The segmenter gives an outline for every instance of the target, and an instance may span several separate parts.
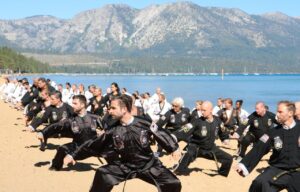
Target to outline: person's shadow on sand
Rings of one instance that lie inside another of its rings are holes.
[[[76,171],[80,172],[87,171],[95,170],[97,169],[92,166],[98,166],[98,164],[90,163],[82,163],[78,162],[74,165],[71,165],[67,167],[61,169],[60,171]],[[33,165],[36,167],[42,167],[48,165],[50,165],[50,161],[40,161],[42,162],[38,162]]]
[[[33,165],[36,167],[40,167],[50,164],[50,161],[40,161],[42,162],[38,162]]]
[[[84,163],[78,162],[74,165],[70,165],[67,167],[61,169],[61,171],[76,171],[81,172],[94,170],[94,172],[97,168],[92,167],[95,166],[99,166],[98,164],[90,163]]]
[[[49,143],[48,145],[47,143],[46,150],[55,150],[61,145],[57,145]],[[31,145],[29,146],[25,146],[25,148],[38,148],[41,146],[39,145]]]
[[[202,173],[207,175],[213,177],[217,175],[219,175],[216,170],[210,169],[203,169],[196,167],[194,168],[189,168],[184,171],[185,172],[179,172],[181,173],[177,175],[182,176],[187,176],[191,174],[189,173],[196,172],[202,172]],[[211,173],[212,172],[214,173]]]

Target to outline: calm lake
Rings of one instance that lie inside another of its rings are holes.
[[[107,87],[109,87],[112,82],[117,82],[120,88],[126,87],[129,93],[137,90],[141,93],[148,92],[152,95],[155,91],[156,87],[160,87],[166,95],[169,102],[175,97],[179,96],[184,98],[186,107],[193,108],[196,100],[210,100],[215,104],[218,97],[226,98],[228,97],[232,98],[234,102],[238,99],[244,99],[244,108],[249,112],[254,112],[255,101],[264,101],[270,108],[273,113],[276,109],[276,103],[281,100],[288,100],[295,101],[300,100],[300,74],[286,75],[281,74],[271,75],[225,75],[222,81],[221,75],[100,75],[63,74],[44,74],[46,75],[32,76],[25,76],[32,80],[32,78],[41,76],[48,78],[64,85],[67,82],[78,84],[82,82],[86,87],[91,84],[94,84],[100,87],[105,91]]]

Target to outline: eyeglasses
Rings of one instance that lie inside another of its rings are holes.
[[[177,108],[181,106],[178,105],[172,104],[172,107]]]

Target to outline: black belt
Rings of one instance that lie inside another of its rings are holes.
[[[300,167],[298,168],[297,168],[289,170],[283,171],[274,176],[273,179],[275,181],[282,176],[289,173],[296,172],[300,172]]]

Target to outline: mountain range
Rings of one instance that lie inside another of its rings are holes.
[[[253,55],[250,59],[255,58],[255,54],[259,54],[259,58],[273,56],[277,57],[278,53],[291,54],[297,64],[300,63],[299,55],[300,39],[300,18],[289,16],[279,12],[256,15],[252,15],[236,8],[203,7],[191,2],[176,2],[149,6],[142,9],[136,9],[123,4],[111,4],[95,9],[82,12],[69,19],[62,19],[46,15],[34,16],[16,20],[0,20],[0,44],[31,52],[53,53],[64,54],[84,54],[89,53],[106,55],[131,56],[138,56],[142,55],[164,57],[180,56],[185,57],[196,57],[204,58],[208,57],[241,58],[247,59],[248,54]]]

